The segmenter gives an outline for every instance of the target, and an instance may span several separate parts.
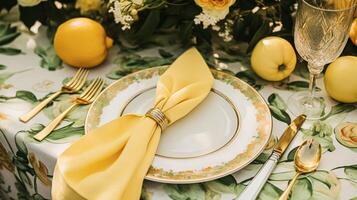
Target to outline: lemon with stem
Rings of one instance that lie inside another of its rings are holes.
[[[108,50],[113,44],[113,40],[107,36],[105,30],[101,24],[91,19],[87,18],[79,17],[81,18],[74,18],[67,21],[60,25],[57,30],[54,37],[54,47],[57,54],[66,64],[76,67],[80,67],[87,68],[94,67],[100,64],[104,61],[107,56]]]

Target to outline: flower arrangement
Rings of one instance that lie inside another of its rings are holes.
[[[81,16],[89,17],[98,21],[105,27],[108,34],[117,42],[127,46],[135,47],[143,44],[152,42],[154,37],[163,33],[171,33],[177,37],[171,40],[179,39],[183,45],[193,42],[201,42],[210,41],[212,37],[220,38],[224,41],[228,42],[234,40],[249,42],[252,47],[262,38],[268,35],[278,35],[290,38],[292,26],[292,15],[296,9],[296,0],[183,0],[55,0],[1,0],[0,5],[0,10],[2,13],[10,10],[14,10],[18,11],[20,20],[29,28],[34,25],[36,21],[48,26],[54,30],[61,23],[70,18]]]

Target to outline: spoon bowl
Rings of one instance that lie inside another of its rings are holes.
[[[316,170],[320,162],[321,156],[321,145],[317,142],[316,141],[311,139],[312,140],[307,140],[301,144],[299,148],[297,150],[294,159],[296,170],[302,173],[308,173],[313,171]]]
[[[290,182],[287,188],[284,192],[280,197],[279,200],[287,200],[290,192],[295,182],[300,174],[308,173],[313,171],[316,170],[320,162],[321,156],[321,145],[313,139],[309,139],[309,140],[304,141],[299,147],[296,152],[294,158],[295,167],[297,172]]]

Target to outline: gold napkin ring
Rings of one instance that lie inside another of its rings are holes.
[[[162,131],[166,129],[169,123],[169,120],[161,110],[157,108],[152,108],[144,115],[152,119],[160,126],[161,130]]]

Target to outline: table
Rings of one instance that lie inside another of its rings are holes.
[[[61,87],[62,83],[74,74],[76,70],[65,65],[55,54],[53,48],[46,36],[45,28],[40,28],[39,33],[35,35],[24,32],[15,40],[5,46],[20,49],[22,53],[15,55],[0,54],[0,185],[0,199],[50,199],[51,180],[56,159],[71,143],[79,138],[84,132],[84,120],[88,106],[81,107],[72,112],[55,132],[45,141],[40,143],[33,140],[31,136],[39,131],[52,119],[66,108],[77,94],[66,94],[60,96],[41,113],[28,123],[22,123],[17,119],[43,98]],[[305,123],[303,130],[297,136],[283,157],[258,198],[267,200],[278,198],[294,174],[293,157],[296,148],[305,138],[314,138],[322,144],[324,152],[320,166],[317,171],[300,177],[292,192],[291,199],[357,199],[357,149],[347,145],[346,138],[335,139],[342,122],[357,122],[357,104],[340,104],[330,99],[326,102],[333,106],[333,111],[323,120]],[[278,83],[269,83],[258,78],[249,68],[249,57],[225,54],[228,58],[236,58],[227,64],[232,72],[255,87],[267,99],[274,114],[273,131],[273,136],[264,152],[251,164],[239,172],[217,180],[205,183],[186,185],[176,185],[162,184],[146,181],[143,188],[142,199],[147,200],[153,199],[196,200],[206,199],[210,200],[223,199],[233,199],[237,197],[267,159],[275,142],[289,122],[294,117],[287,109],[286,105],[291,94],[298,90],[307,89],[307,73],[305,68],[301,67],[288,80]],[[183,50],[177,45],[152,47],[128,52],[119,51],[118,47],[111,49],[109,57],[103,65],[90,71],[90,79],[99,76],[105,77],[108,84],[130,72],[144,67],[161,65],[170,63]],[[318,87],[324,92],[322,79],[318,79]]]

